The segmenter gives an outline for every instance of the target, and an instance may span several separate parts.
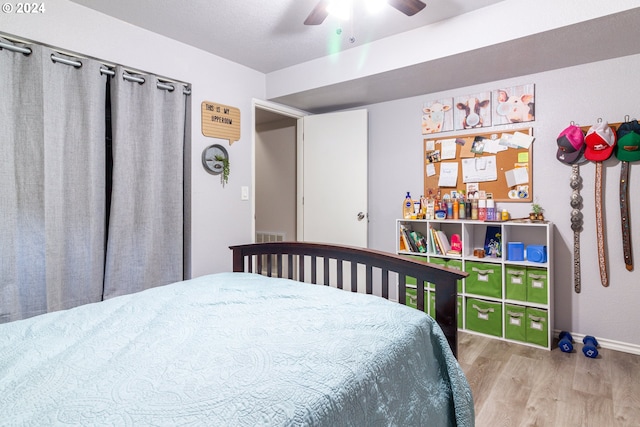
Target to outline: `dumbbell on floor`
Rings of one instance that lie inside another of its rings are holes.
[[[561,331],[559,335],[559,339],[558,346],[559,347],[561,351],[569,353],[573,351],[573,339],[570,333],[566,331]]]
[[[595,337],[591,336],[585,336],[583,340],[584,345],[582,349],[585,356],[591,358],[596,358],[598,355],[598,350],[597,348],[599,345]]]

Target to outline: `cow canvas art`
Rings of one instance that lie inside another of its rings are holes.
[[[428,102],[423,105],[422,116],[422,134],[429,134],[453,130],[453,98],[447,98]]]
[[[454,120],[456,129],[468,129],[485,127],[492,125],[491,108],[491,92],[484,92],[477,94],[455,98]]]
[[[535,103],[534,94],[535,84],[519,86],[494,90],[493,93],[493,119],[494,125],[528,122],[535,120]]]

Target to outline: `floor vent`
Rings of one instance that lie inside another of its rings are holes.
[[[279,242],[285,241],[286,234],[279,232],[256,232],[256,243]],[[267,259],[268,255],[262,255],[262,274],[265,275],[267,274]],[[273,275],[277,274],[276,265],[276,259],[275,255],[272,255],[272,273]]]
[[[261,232],[256,232],[256,243],[275,242],[280,242],[285,240],[286,235],[285,233]]]

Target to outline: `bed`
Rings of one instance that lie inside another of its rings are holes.
[[[233,272],[209,275],[66,310],[0,325],[0,425],[91,425],[322,426],[473,426],[474,418],[472,393],[450,346],[451,339],[433,319],[421,311],[402,305],[407,276],[418,278],[418,288],[426,281],[436,282],[442,323],[455,322],[455,281],[465,274],[380,252],[326,245],[284,243],[233,246]],[[371,294],[379,286],[387,298],[396,291],[399,304]],[[443,302],[450,300],[445,288],[453,292],[454,302],[452,313]],[[358,278],[363,277],[365,293],[355,292]]]

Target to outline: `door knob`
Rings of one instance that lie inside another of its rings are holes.
[[[359,212],[357,216],[358,220],[358,221],[362,221],[365,217],[365,214],[363,212]]]

